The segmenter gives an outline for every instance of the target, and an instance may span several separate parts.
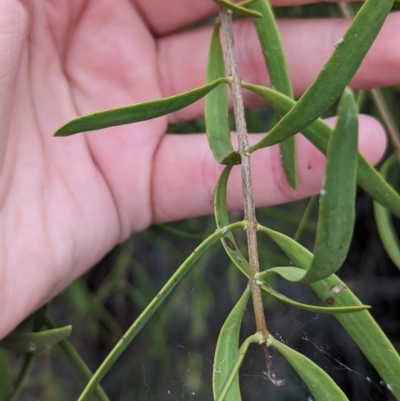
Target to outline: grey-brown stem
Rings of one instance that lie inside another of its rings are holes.
[[[249,146],[240,79],[238,72],[234,43],[231,14],[225,9],[221,8],[220,15],[224,53],[229,75],[234,79],[231,86],[236,127],[238,133],[239,151],[241,158],[242,190],[243,188],[245,218],[248,222],[248,226],[246,232],[247,236],[250,270],[250,279],[249,283],[252,294],[257,331],[263,336],[264,341],[269,335],[266,325],[260,288],[256,281],[255,276],[259,271],[259,264],[257,240],[257,220],[256,220],[252,186],[250,163],[250,155],[246,154],[245,149]]]

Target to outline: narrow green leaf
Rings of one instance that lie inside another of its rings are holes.
[[[265,137],[255,145],[249,147],[249,151],[251,151],[278,143],[301,131],[323,114],[338,98],[357,70],[380,30],[395,0],[366,0],[353,21],[343,38],[339,38],[335,50],[313,83],[295,105]]]
[[[375,368],[387,386],[397,399],[400,400],[400,356],[396,350],[378,325],[368,311],[363,311],[352,314],[338,314],[334,315],[336,318],[359,347],[363,353]],[[333,275],[323,280],[310,284],[311,287],[320,299],[327,304],[338,306],[346,306],[363,305],[360,301],[342,281],[336,275]],[[292,261],[293,265],[306,270],[311,264],[313,257],[312,253],[289,237],[265,227],[259,226],[259,230],[269,236],[282,250]]]
[[[87,399],[119,357],[132,341],[174,288],[182,279],[199,258],[213,245],[232,230],[238,228],[242,228],[246,227],[247,222],[241,221],[221,228],[204,240],[181,265],[140,315],[134,322],[123,336],[114,347],[97,370],[79,397],[78,401],[83,401]]]
[[[217,184],[214,196],[214,212],[216,220],[216,224],[219,229],[229,224],[229,219],[226,200],[226,189],[228,180],[232,167],[227,165],[221,174]],[[227,254],[240,271],[247,277],[249,277],[249,264],[237,245],[232,232],[225,235],[221,241],[224,248]]]
[[[281,294],[264,283],[261,282],[262,279],[273,274],[277,274],[289,281],[293,282],[297,282],[303,278],[304,274],[304,270],[296,267],[274,267],[257,274],[256,278],[259,282],[260,287],[277,300],[298,308],[301,309],[317,313],[329,313],[333,314],[344,313],[350,313],[362,311],[370,308],[370,306],[366,305],[344,306],[346,307],[328,306],[319,306],[301,303],[293,300]]]
[[[396,191],[391,187],[375,169],[367,162],[363,156],[358,154],[357,179],[357,184],[375,200],[382,205],[388,208],[396,216],[400,217],[400,198]],[[264,87],[242,82],[242,86],[247,89],[252,91],[260,96],[265,100],[278,112],[283,115],[287,113],[295,104],[293,100],[269,88]],[[301,132],[325,155],[327,152],[327,147],[329,138],[333,131],[322,119],[318,119],[312,124]]]
[[[12,393],[12,384],[10,372],[9,368],[9,364],[6,352],[0,348],[0,401],[8,401]]]
[[[374,210],[375,218],[379,234],[382,242],[387,253],[391,259],[394,264],[400,269],[400,243],[390,215],[388,210],[376,202],[374,202]],[[394,165],[398,166],[398,160],[394,154],[392,157],[388,158],[382,166],[380,171],[384,179],[386,179],[388,170]]]
[[[327,164],[324,182],[321,194],[318,223],[313,262],[299,283],[311,283],[327,277],[339,270],[346,258],[352,237],[355,215],[354,205],[355,201],[358,139],[358,118],[357,107],[351,91],[346,89],[338,106],[338,119],[336,127],[329,139],[327,154]]]
[[[248,348],[251,343],[260,343],[262,340],[262,336],[260,333],[256,333],[246,339],[243,343],[238,352],[232,367],[230,370],[225,382],[220,392],[217,397],[213,396],[216,401],[223,401],[228,400],[227,397],[228,392],[231,387],[233,382],[237,378],[240,367],[247,352]],[[236,401],[240,401],[240,398],[230,398],[229,400]]]
[[[222,327],[219,335],[214,358],[213,379],[213,389],[214,399],[217,399],[219,395],[222,391],[231,369],[236,359],[239,346],[239,342],[240,328],[246,306],[251,293],[249,287],[247,287],[244,293],[230,313],[223,326]],[[225,401],[240,401],[241,397],[238,374],[234,378],[226,395]]]
[[[259,0],[250,4],[249,8],[261,14],[262,18],[253,20],[255,26],[270,79],[271,85],[275,90],[282,93],[291,98],[293,94],[285,56],[279,32],[272,8],[267,0]],[[291,137],[280,143],[280,148],[283,167],[289,184],[295,189],[297,185],[296,162],[296,155],[295,138]]]
[[[253,20],[262,50],[262,52],[269,76],[272,88],[277,91],[293,99],[293,93],[289,73],[287,68],[287,64],[280,35],[274,14],[272,8],[267,0],[258,0],[249,4],[249,8],[261,14],[263,18]]]
[[[288,182],[292,188],[296,189],[297,185],[296,159],[296,152],[295,137],[293,136],[279,143],[282,163],[286,178]]]
[[[296,371],[312,394],[315,401],[348,401],[348,398],[327,373],[317,365],[305,356],[282,343],[270,336],[267,343],[277,350],[289,363]]]
[[[68,122],[56,130],[53,136],[67,136],[88,131],[97,130],[113,126],[128,124],[151,119],[171,113],[181,109],[195,102],[203,97],[218,85],[230,83],[232,78],[220,78],[210,83],[183,93],[169,97],[118,108],[101,111],[79,117]]]
[[[12,333],[2,340],[0,342],[0,348],[2,348],[16,352],[28,353],[41,351],[47,349],[53,345],[56,344],[69,336],[72,330],[72,326],[66,326],[58,329],[35,332],[16,332]]]
[[[234,151],[232,146],[230,134],[230,129],[228,117],[229,110],[227,89],[225,85],[220,85],[206,95],[205,100],[205,118],[207,138],[215,159],[222,164],[239,164],[241,160],[239,153]],[[214,27],[211,39],[206,72],[206,83],[212,82],[226,75],[225,70],[223,51],[220,39],[220,24],[218,20]]]
[[[262,16],[261,14],[248,8],[244,7],[245,3],[244,4],[240,4],[232,3],[227,0],[213,0],[214,2],[227,9],[240,15],[241,15],[252,18],[261,18]]]

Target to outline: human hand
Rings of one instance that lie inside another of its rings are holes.
[[[52,134],[59,125],[76,116],[99,110],[172,95],[202,84],[210,35],[209,26],[174,34],[181,28],[215,13],[218,7],[209,0],[142,0],[120,1],[46,0],[40,1],[4,0],[0,5],[0,142],[2,169],[0,187],[0,247],[3,256],[0,268],[0,339],[22,320],[94,264],[117,243],[154,223],[181,219],[212,212],[211,200],[215,184],[222,167],[214,161],[204,135],[164,135],[169,122],[192,119],[202,114],[201,101],[171,116],[149,121],[66,138],[53,138]],[[291,189],[285,181],[277,146],[254,153],[252,158],[255,199],[258,207],[300,199],[318,192],[322,182],[324,157],[303,138],[298,137],[298,190]],[[329,56],[337,39],[341,36],[350,22],[343,20],[283,20],[280,25],[295,93],[299,96],[312,81]],[[390,16],[373,47],[353,81],[355,88],[400,84],[400,57],[396,53],[400,39],[398,12]],[[243,79],[256,83],[269,84],[251,21],[241,20],[236,23],[239,66]],[[377,162],[385,149],[385,136],[379,123],[366,115],[360,118],[360,150],[373,163]],[[230,209],[242,208],[240,174],[234,173],[230,185]],[[276,1],[276,5],[295,4],[296,0]],[[254,105],[255,98],[247,97],[247,105]]]

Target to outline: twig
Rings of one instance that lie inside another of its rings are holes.
[[[249,284],[252,294],[257,332],[261,334],[264,342],[269,335],[270,335],[266,325],[260,288],[256,282],[255,276],[259,271],[259,264],[257,240],[257,223],[254,204],[252,186],[250,164],[250,157],[244,150],[249,146],[240,81],[238,71],[234,44],[231,14],[226,9],[221,8],[220,13],[220,17],[222,32],[224,53],[229,75],[234,79],[231,85],[236,126],[238,134],[239,150],[241,158],[242,185],[244,201],[244,208],[245,218],[248,222],[246,233],[247,235],[248,249],[250,269],[250,279]]]

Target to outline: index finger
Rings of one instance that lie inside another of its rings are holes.
[[[135,5],[139,10],[154,34],[161,35],[177,30],[200,21],[217,13],[218,11],[218,5],[211,0],[198,0],[194,1],[182,0],[136,0]],[[322,2],[319,0],[270,0],[272,6],[288,6],[301,5]],[[328,0],[324,2],[343,2],[346,0]]]

